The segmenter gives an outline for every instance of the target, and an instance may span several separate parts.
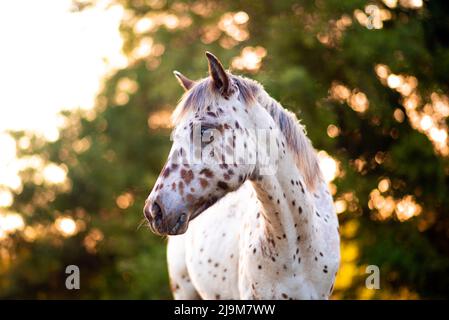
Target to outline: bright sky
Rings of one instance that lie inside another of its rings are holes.
[[[121,40],[118,30],[118,24],[123,10],[118,7],[107,9],[100,7],[81,13],[73,13],[69,12],[71,0],[22,0],[20,1],[0,1],[0,38],[3,44],[0,54],[0,130],[7,128],[20,129],[34,129],[44,132],[57,124],[55,113],[62,108],[90,107],[100,84],[99,80],[109,67],[102,59],[107,58],[114,67],[124,62],[120,54]]]
[[[121,54],[122,41],[118,29],[120,19],[123,13],[122,7],[116,6],[107,8],[108,0],[100,1],[96,7],[80,13],[70,12],[71,0],[16,0],[0,2],[0,39],[1,43],[0,58],[0,184],[7,184],[14,170],[13,166],[15,150],[14,142],[3,132],[8,129],[25,129],[40,132],[50,140],[57,139],[57,128],[60,124],[57,115],[61,109],[90,108],[101,85],[101,79],[109,70],[126,65],[126,60]]]

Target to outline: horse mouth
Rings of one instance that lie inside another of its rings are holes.
[[[187,230],[188,228],[189,222],[193,220],[210,207],[215,204],[218,200],[219,199],[215,197],[211,197],[210,199],[200,204],[194,209],[190,215],[190,216],[186,213],[185,212],[181,213],[177,221],[173,227],[166,233],[171,236],[184,234]]]
[[[168,235],[178,235],[182,234],[186,232],[188,227],[187,215],[186,213],[182,213],[179,217],[176,223],[171,229],[168,233]]]
[[[179,235],[183,234],[187,231],[190,220],[191,221],[198,216],[209,207],[208,203],[204,203],[199,207],[191,214],[190,218],[186,218],[188,217],[186,213],[181,213],[175,225],[172,227],[168,233],[168,235]]]

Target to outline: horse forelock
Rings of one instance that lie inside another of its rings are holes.
[[[182,119],[188,114],[192,112],[198,114],[205,111],[207,107],[213,103],[220,95],[219,90],[214,86],[211,78],[207,77],[196,82],[192,88],[184,93],[179,102],[172,115],[172,122],[173,126],[177,126]],[[250,107],[256,100],[256,95],[259,90],[260,85],[255,81],[238,76],[230,75],[232,84],[237,87],[239,93],[237,98],[247,107]]]

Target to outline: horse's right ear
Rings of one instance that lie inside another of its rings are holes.
[[[211,53],[206,50],[206,56],[208,60],[209,73],[211,77],[216,88],[220,91],[222,95],[227,96],[229,93],[230,85],[230,81],[229,76],[226,72],[218,58]]]
[[[195,83],[194,81],[189,79],[177,71],[173,71],[173,72],[179,83],[185,90],[186,91],[188,91]]]

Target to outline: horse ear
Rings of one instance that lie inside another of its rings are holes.
[[[179,83],[185,90],[186,91],[188,91],[195,83],[194,81],[189,79],[177,71],[173,71],[173,72]]]
[[[229,75],[227,74],[218,58],[211,53],[206,50],[206,56],[208,60],[209,73],[213,80],[215,87],[221,91],[222,95],[228,96],[229,91]]]

